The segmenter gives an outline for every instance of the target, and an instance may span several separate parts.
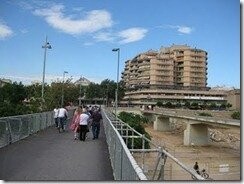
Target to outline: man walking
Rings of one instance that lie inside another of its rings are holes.
[[[65,126],[65,122],[68,116],[68,114],[67,110],[63,107],[62,106],[59,110],[58,116],[60,124],[59,127],[59,131],[60,133],[60,128],[62,128],[63,133],[65,131],[65,127],[63,126]]]
[[[59,122],[58,118],[59,110],[57,106],[56,106],[53,111],[54,111],[54,118],[56,126],[57,128],[58,126],[58,120]]]
[[[99,109],[96,109],[93,113],[91,117],[92,121],[91,127],[92,125],[93,140],[95,139],[99,139],[98,138],[100,131],[100,121],[102,120],[102,116],[100,111],[100,107]]]
[[[193,167],[196,172],[200,175],[199,166],[198,167],[198,162],[195,162],[195,165]]]

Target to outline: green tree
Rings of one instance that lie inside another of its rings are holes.
[[[53,82],[49,85],[46,84],[44,90],[44,103],[42,103],[41,92],[42,87],[40,84],[36,84],[25,86],[21,83],[14,82],[13,84],[7,84],[0,88],[0,116],[6,116],[23,114],[28,113],[33,113],[52,110],[56,106],[60,106],[62,97],[62,88],[64,91],[64,105],[67,105],[71,102],[78,105],[78,100],[79,96],[83,97],[84,95],[86,99],[92,99],[99,98],[106,99],[110,102],[115,99],[115,90],[118,84],[111,80],[107,79],[103,81],[99,84],[92,83],[88,86],[83,86],[75,85],[71,82],[71,78],[63,82],[57,81]],[[123,83],[119,81],[119,88],[118,99],[122,99],[124,95]]]
[[[201,109],[203,110],[207,108],[207,104],[205,100],[204,103],[200,105]]]
[[[211,109],[216,109],[217,108],[217,104],[214,102],[212,102],[209,107]]]
[[[185,103],[185,107],[190,108],[191,105],[189,101],[186,101]]]
[[[102,92],[99,84],[91,83],[90,82],[89,87],[88,85],[86,89],[86,93],[85,97],[88,99],[101,98],[102,98],[102,94],[103,94]]]
[[[73,103],[77,103],[80,93],[80,86],[78,85],[74,85],[69,78],[64,83],[60,82],[52,82],[50,86],[48,85],[46,90],[45,97],[46,110],[50,110],[54,108],[55,106],[59,106],[61,105],[62,97],[62,90],[63,88],[64,100],[64,104],[65,106],[72,102]]]
[[[220,108],[221,109],[226,109],[226,103],[221,103]]]
[[[0,115],[1,117],[8,116],[23,114],[29,113],[30,111],[29,107],[24,103],[24,101],[27,97],[27,91],[23,84],[21,83],[14,82],[13,84],[7,84],[1,87],[0,88],[1,95],[0,96]]]
[[[172,103],[168,101],[165,105],[166,108],[173,108],[173,104]]]
[[[3,101],[6,101],[10,103],[15,104],[22,103],[23,100],[27,97],[27,93],[25,88],[23,84],[21,83],[14,82],[13,84],[7,84],[2,87],[2,90],[1,90],[3,94],[2,99],[3,97]]]
[[[142,123],[147,123],[148,121],[148,119],[143,117],[143,116],[137,114],[125,112],[123,111],[121,112],[120,112],[118,117],[124,122],[126,123],[133,128],[138,132],[145,135],[146,138],[151,139],[150,135],[145,131],[145,128],[144,128]],[[137,139],[135,142],[134,148],[141,149],[142,147],[142,141],[141,139]],[[150,148],[149,142],[146,141],[145,143],[145,147],[146,149]],[[129,143],[128,147],[131,148],[131,139],[129,139]],[[131,133],[130,134],[131,136]]]
[[[199,107],[198,103],[197,102],[193,102],[192,104],[191,102],[190,108],[193,109],[198,109]]]
[[[160,101],[159,100],[156,104],[156,106],[161,107],[163,106],[163,103]]]
[[[228,109],[232,107],[232,104],[228,103],[227,104],[226,106]]]
[[[179,102],[177,102],[175,106],[176,108],[180,108],[181,107],[181,103]]]
[[[102,95],[102,97],[104,100],[105,98],[107,102],[110,103],[115,100],[115,92],[117,88],[117,83],[112,80],[106,79],[102,81],[100,85],[100,88],[102,92],[101,91]],[[118,100],[121,100],[124,96],[125,91],[124,90],[124,85],[122,81],[120,81],[118,85]]]

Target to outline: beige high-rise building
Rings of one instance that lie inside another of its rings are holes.
[[[203,50],[190,47],[186,45],[174,45],[170,47],[163,47],[158,51],[149,51],[138,55],[131,60],[126,61],[125,65],[125,69],[122,74],[122,78],[125,83],[126,89],[133,88],[145,88],[156,89],[160,88],[167,89],[186,89],[205,90],[207,85],[207,52]]]
[[[120,102],[121,105],[154,105],[158,102],[166,103],[169,102],[176,104],[184,104],[187,102],[196,102],[200,104],[208,103],[206,104],[217,103],[218,105],[229,102],[226,91],[218,90],[210,90],[210,87],[207,87],[207,79],[208,61],[207,52],[201,49],[193,48],[186,45],[173,45],[170,47],[161,47],[159,51],[150,50],[139,54],[132,59],[125,62],[125,68],[122,74],[122,80],[125,86],[125,96]]]

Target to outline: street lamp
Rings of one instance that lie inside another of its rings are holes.
[[[66,73],[69,73],[66,71],[63,72],[63,77],[62,90],[62,96],[61,107],[63,107],[64,101],[64,78]]]
[[[79,106],[81,106],[81,88],[82,86],[80,81],[80,86],[79,99],[78,97],[79,101]]]
[[[119,73],[119,67],[120,53],[120,48],[115,48],[111,50],[114,52],[118,52],[118,56],[117,71],[117,87],[115,93],[115,111],[116,119],[117,121],[117,116],[118,102],[118,87]]]
[[[47,42],[47,35],[46,38],[45,45],[41,47],[44,48],[44,57],[43,72],[42,87],[42,102],[44,102],[44,90],[45,76],[45,69],[46,57],[46,53],[47,49],[51,49],[52,48],[49,42]]]

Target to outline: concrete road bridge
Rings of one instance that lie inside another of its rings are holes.
[[[240,120],[228,119],[223,119],[211,117],[203,116],[199,116],[181,115],[174,111],[170,110],[144,110],[137,108],[119,108],[121,109],[117,112],[125,111],[129,112],[136,113],[143,115],[149,119],[149,121],[153,122],[153,126],[154,130],[161,131],[171,131],[175,128],[171,125],[173,124],[182,123],[186,125],[186,129],[184,131],[184,140],[183,142],[185,146],[192,145],[197,145],[201,146],[210,144],[209,143],[210,137],[210,133],[207,128],[220,127],[225,127],[229,128],[233,127],[240,128]]]

